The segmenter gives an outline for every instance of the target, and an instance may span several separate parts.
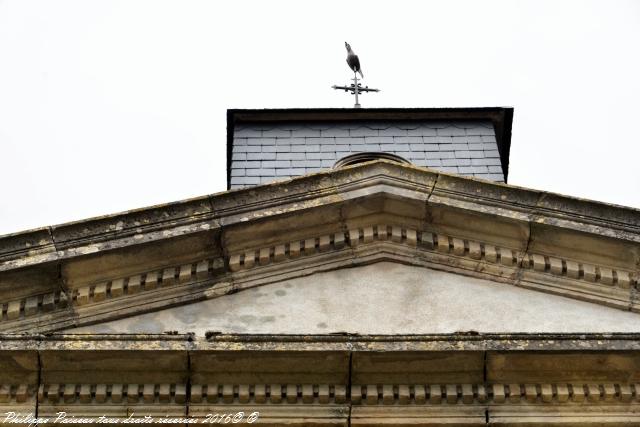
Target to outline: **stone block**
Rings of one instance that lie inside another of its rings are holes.
[[[147,273],[145,278],[144,287],[145,290],[151,290],[156,288],[158,284],[158,273],[154,271],[154,272]]]
[[[582,266],[584,277],[584,279],[593,282],[597,281],[596,280],[597,274],[595,266],[590,264],[583,264]]]
[[[203,261],[199,261],[196,265],[196,279],[199,280],[203,280],[208,278],[209,274],[209,261],[207,260],[201,260]]]
[[[107,291],[107,284],[105,283],[102,283],[95,285],[93,292],[93,302],[98,302],[103,301],[106,299]]]
[[[464,242],[462,239],[456,238],[452,238],[453,250],[454,255],[463,256],[465,253],[465,247]]]
[[[89,301],[90,287],[87,286],[80,288],[77,290],[76,303],[79,305],[84,305],[88,303]]]
[[[26,299],[24,309],[25,316],[29,316],[37,314],[38,310],[39,297],[37,296],[31,296]]]
[[[186,283],[190,281],[191,281],[192,269],[192,264],[188,263],[190,264],[184,264],[179,267],[179,269],[178,282],[182,284]]]
[[[127,287],[127,293],[130,294],[134,294],[140,291],[141,287],[141,276],[139,275],[136,275],[129,277]]]
[[[124,294],[124,286],[125,282],[124,279],[116,279],[111,282],[110,289],[110,293],[111,297],[118,297]]]
[[[433,385],[429,385],[429,403],[434,404],[440,404],[442,400],[442,393],[441,386],[436,384],[437,385],[431,384]]]
[[[572,278],[576,279],[580,277],[580,271],[579,264],[576,262],[567,260],[566,263],[567,275]]]

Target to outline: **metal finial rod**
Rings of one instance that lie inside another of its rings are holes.
[[[354,108],[360,108],[361,106],[359,103],[358,94],[359,96],[359,91],[358,80],[356,72],[354,72],[354,80],[353,78],[354,83],[355,103]]]

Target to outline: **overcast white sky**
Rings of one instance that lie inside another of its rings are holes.
[[[352,107],[349,95],[329,89],[331,85],[350,82],[343,41],[348,41],[360,57],[366,84],[384,91],[362,96],[363,107],[428,107],[513,106],[515,111],[508,183],[640,208],[640,1],[468,1],[321,2],[279,1],[44,1],[0,0],[0,234],[146,206],[225,190],[226,108]]]

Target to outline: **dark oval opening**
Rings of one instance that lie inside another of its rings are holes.
[[[339,168],[375,160],[380,160],[382,159],[392,161],[401,164],[405,164],[409,165],[412,163],[400,156],[394,154],[382,152],[361,152],[346,156],[336,162],[333,167],[335,168]]]

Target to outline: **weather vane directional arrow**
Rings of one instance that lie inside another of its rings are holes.
[[[378,92],[381,90],[370,88],[367,86],[364,87],[358,82],[357,73],[359,73],[363,79],[363,74],[360,65],[358,56],[353,52],[349,44],[345,41],[345,46],[348,52],[347,61],[348,66],[354,73],[354,78],[352,79],[354,83],[348,86],[339,86],[335,85],[331,87],[334,89],[343,90],[346,92],[351,92],[351,94],[355,95],[355,101],[354,108],[360,108],[359,99],[358,95],[367,92]]]

